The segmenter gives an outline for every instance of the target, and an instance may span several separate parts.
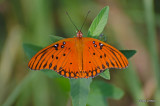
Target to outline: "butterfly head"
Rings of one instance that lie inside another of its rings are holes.
[[[81,31],[80,30],[77,32],[77,36],[78,38],[82,38],[83,35]]]

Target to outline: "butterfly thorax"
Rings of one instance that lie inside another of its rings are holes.
[[[82,38],[83,35],[81,31],[80,30],[77,32],[77,36],[78,38]]]

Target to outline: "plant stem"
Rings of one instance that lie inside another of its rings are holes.
[[[159,69],[160,71],[158,56],[157,42],[156,39],[157,39],[156,36],[155,19],[154,15],[154,7],[153,0],[143,0],[144,4],[144,9],[146,21],[147,28],[148,34],[148,45],[150,53],[151,59],[151,65],[152,65],[155,76],[156,80],[155,78],[157,84],[157,88],[156,95],[155,94],[156,98],[154,99],[159,100],[160,98],[158,95],[160,95],[158,91],[159,88],[160,90],[160,73]],[[157,102],[154,103],[158,106],[160,106],[160,101],[159,103]]]

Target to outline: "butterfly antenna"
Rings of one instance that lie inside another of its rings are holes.
[[[76,25],[75,25],[67,11],[66,12],[66,13],[70,20],[72,24],[73,24],[77,31],[78,31],[78,29]]]
[[[80,30],[82,30],[83,27],[85,23],[88,16],[88,14],[92,11],[89,10],[86,16],[84,21]]]

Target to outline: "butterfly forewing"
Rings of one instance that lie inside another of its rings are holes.
[[[76,57],[76,50],[74,46],[75,44],[75,40],[72,40],[75,38],[69,38],[67,39],[61,40],[57,42],[52,44],[53,45],[48,46],[40,51],[34,56],[32,58],[28,64],[28,66],[29,68],[34,70],[49,69],[54,70],[60,74],[66,77],[72,78],[76,77],[75,74],[76,71],[78,71],[78,65]]]

